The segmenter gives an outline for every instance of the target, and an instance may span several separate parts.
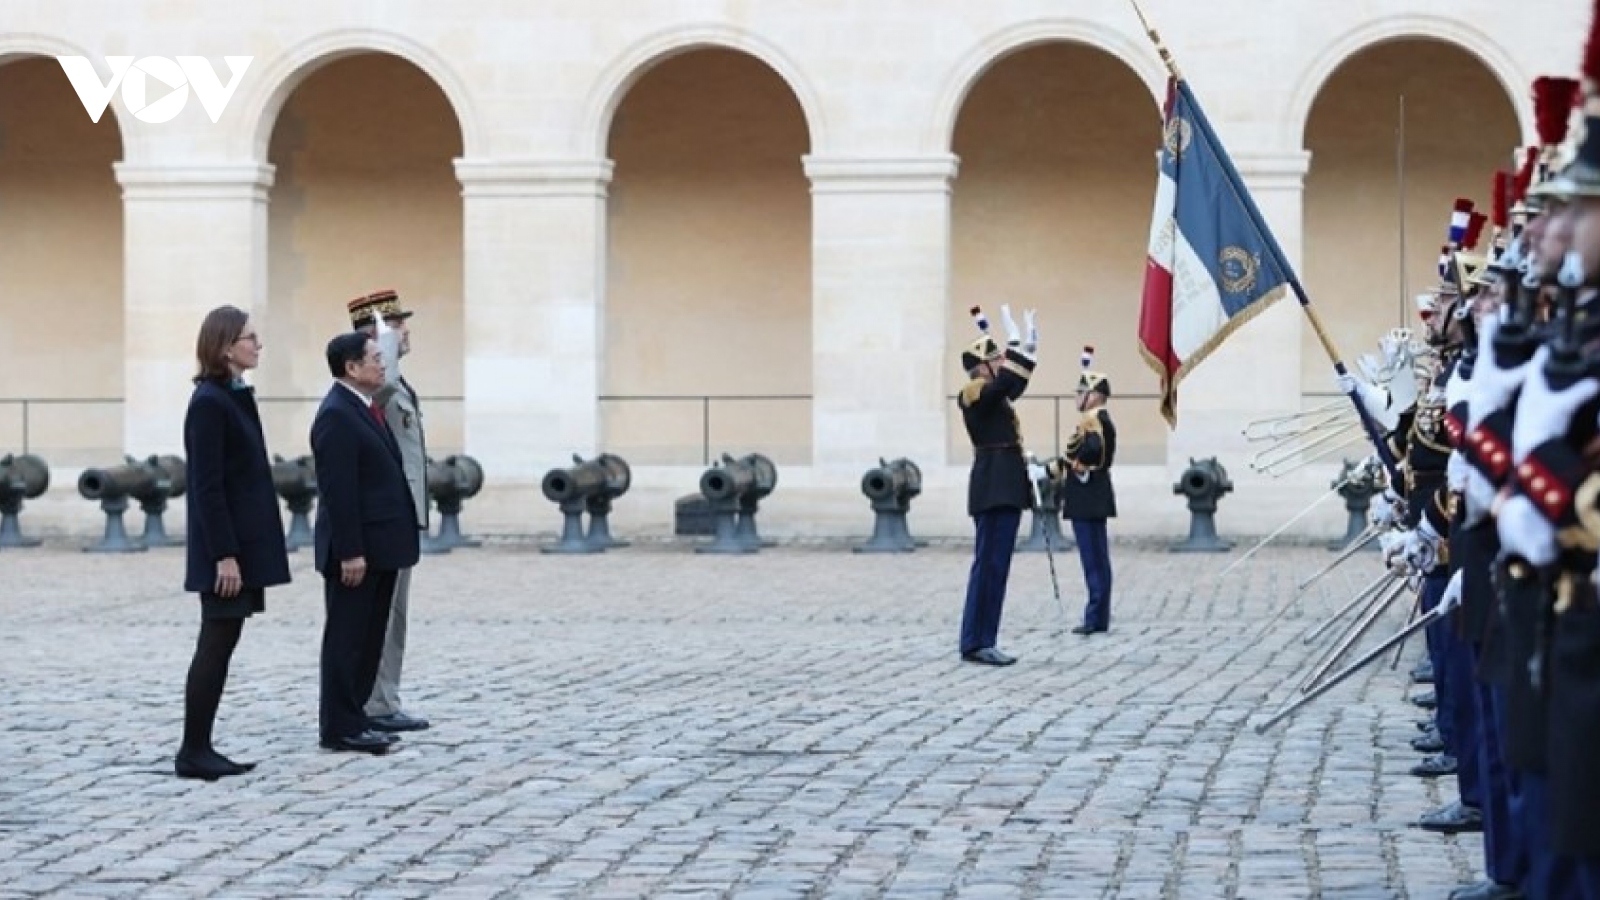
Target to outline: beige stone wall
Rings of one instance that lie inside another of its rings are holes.
[[[703,50],[665,60],[630,88],[613,121],[607,155],[616,163],[609,198],[602,392],[603,442],[610,452],[662,462],[701,462],[705,411],[698,395],[788,396],[804,398],[811,394],[811,200],[800,160],[809,150],[808,124],[789,87],[754,57],[725,50]],[[810,416],[806,400],[717,401],[710,410],[713,453],[760,451],[789,464],[809,462]]]
[[[1413,40],[1388,43],[1366,50],[1346,62],[1321,90],[1307,126],[1306,145],[1313,155],[1305,193],[1306,242],[1304,280],[1346,359],[1377,351],[1377,338],[1392,327],[1419,328],[1413,297],[1438,285],[1437,260],[1456,197],[1471,198],[1486,215],[1492,209],[1492,172],[1510,166],[1519,135],[1511,100],[1477,60],[1458,48],[1437,42]],[[1336,390],[1327,357],[1308,328],[1302,355],[1302,388],[1312,395]],[[1404,99],[1404,280],[1401,273],[1400,99]],[[1486,226],[1484,246],[1492,233]]]
[[[949,400],[971,300],[1042,307],[1047,354],[1036,392],[1068,393],[1080,344],[1095,343],[1123,398],[1126,530],[1171,531],[1186,520],[1169,484],[1190,455],[1222,453],[1234,472],[1244,469],[1238,433],[1246,418],[1290,408],[1329,379],[1294,310],[1286,306],[1244,328],[1185,386],[1183,427],[1169,435],[1140,394],[1154,383],[1138,362],[1132,333],[1153,178],[1155,108],[1164,73],[1124,0],[976,4],[954,0],[634,2],[625,15],[578,0],[385,5],[384,10],[296,0],[199,21],[188,7],[89,0],[12,6],[0,26],[0,61],[34,54],[121,54],[254,54],[255,62],[221,120],[211,124],[195,99],[175,122],[140,122],[119,96],[91,142],[69,136],[88,121],[53,64],[38,64],[39,91],[0,69],[0,396],[120,393],[122,412],[74,420],[74,440],[143,454],[175,449],[196,321],[220,299],[250,305],[266,326],[262,394],[290,398],[322,393],[321,347],[353,294],[392,285],[419,309],[412,375],[426,394],[465,397],[429,408],[435,450],[463,448],[488,462],[494,487],[477,512],[503,531],[523,522],[526,492],[548,466],[616,442],[669,467],[651,472],[650,491],[691,490],[705,424],[697,414],[622,409],[602,396],[708,392],[810,394],[778,406],[722,401],[711,406],[714,450],[769,448],[791,460],[789,512],[773,510],[780,530],[824,532],[860,515],[859,471],[881,452],[926,460],[925,533],[960,533],[965,455]],[[1391,98],[1402,87],[1412,99],[1408,281],[1427,281],[1451,196],[1468,192],[1486,203],[1489,173],[1531,129],[1526,92],[1533,75],[1574,70],[1588,9],[1556,3],[1510,19],[1495,0],[1387,0],[1371,3],[1150,0],[1146,3],[1349,357],[1398,317]],[[1280,482],[1244,481],[1223,516],[1265,532],[1325,489],[1326,472]],[[80,307],[55,306],[25,333],[14,311],[40,308],[39,292],[73,286],[113,302],[93,316],[91,347],[66,375],[46,374],[16,348],[55,359],[82,348]],[[19,126],[49,137],[33,154],[61,171],[62,187],[19,172],[9,136]],[[274,443],[298,453],[308,405],[273,409]],[[707,352],[697,342],[756,294],[760,312]],[[1038,402],[1023,411],[1031,437],[1054,427]],[[126,252],[82,257],[81,236]],[[1309,529],[1343,527],[1334,509]]]
[[[123,153],[115,115],[108,111],[97,124],[88,120],[56,61],[36,58],[0,62],[0,455],[22,449],[25,414],[30,447],[58,458],[88,463],[120,454],[121,402],[60,402],[122,397],[123,251],[120,195],[110,167]],[[26,398],[44,401],[27,407],[6,401]]]
[[[1071,436],[1078,419],[1072,404],[1084,344],[1096,347],[1096,367],[1110,376],[1119,420],[1128,424],[1119,434],[1125,461],[1162,462],[1165,456],[1165,426],[1152,416],[1152,401],[1138,398],[1156,391],[1157,382],[1138,354],[1135,337],[1155,174],[1153,146],[1160,133],[1160,107],[1131,70],[1109,54],[1080,45],[1055,43],[1029,48],[998,62],[966,95],[952,148],[962,161],[952,204],[952,287],[947,339],[953,349],[973,338],[969,307],[981,303],[1001,337],[1000,305],[1008,302],[1020,326],[1024,308],[1038,308],[1041,334],[1041,364],[1019,409],[1028,444],[1042,454],[1052,453]],[[951,457],[967,460],[971,451],[958,415],[951,415]],[[949,384],[952,395],[965,378],[952,361]]]
[[[346,301],[381,288],[394,288],[414,315],[411,354],[401,363],[404,374],[423,396],[460,397],[462,392],[462,218],[460,190],[450,164],[461,152],[460,130],[447,99],[418,68],[392,55],[366,54],[338,60],[306,77],[282,109],[272,134],[268,160],[276,167],[276,181],[270,193],[268,299],[260,318],[266,346],[256,382],[261,397],[283,399],[265,404],[264,424],[272,444],[288,456],[307,452],[310,418],[330,381],[323,350],[330,337],[349,328]],[[459,401],[428,404],[428,434],[432,450],[457,453],[462,445]]]

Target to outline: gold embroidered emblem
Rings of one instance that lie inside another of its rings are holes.
[[[1222,286],[1229,294],[1242,294],[1251,291],[1256,285],[1260,268],[1259,257],[1238,246],[1227,246],[1221,252],[1218,261]]]

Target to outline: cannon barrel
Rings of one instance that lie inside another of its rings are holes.
[[[868,470],[862,477],[862,492],[870,499],[881,502],[895,499],[908,500],[921,493],[921,470],[907,458],[885,463],[881,459],[878,467]]]
[[[756,487],[757,475],[755,469],[744,461],[725,457],[722,463],[705,471],[700,480],[700,488],[702,495],[712,502],[739,500],[752,493]]]
[[[145,465],[154,470],[156,484],[151,487],[152,494],[160,488],[159,482],[163,479],[167,482],[167,498],[178,498],[183,496],[186,490],[186,465],[183,458],[175,455],[152,455],[145,461]]]
[[[615,499],[626,493],[631,485],[631,469],[625,460],[615,454],[603,453],[593,461],[605,471],[605,483],[601,493],[609,499]]]
[[[608,476],[607,469],[597,459],[565,468],[552,469],[543,477],[542,490],[547,499],[557,503],[566,503],[578,499],[599,495],[605,488]],[[430,491],[432,491],[431,479],[432,471],[430,467]]]
[[[480,492],[484,483],[484,477],[481,465],[473,458],[464,454],[447,456],[442,464],[454,473],[457,490],[461,499],[470,499]]]
[[[13,495],[20,499],[33,499],[43,494],[49,487],[49,468],[45,461],[36,455],[26,454],[16,455],[8,454],[0,458],[0,496]]]
[[[89,500],[112,500],[125,497],[136,497],[147,495],[152,489],[157,476],[152,468],[139,464],[126,464],[114,467],[86,469],[79,477],[78,488],[80,495]]]
[[[1196,461],[1192,459],[1190,467],[1183,472],[1173,489],[1174,493],[1192,497],[1207,497],[1232,492],[1233,486],[1225,470],[1214,457]]]
[[[278,456],[271,467],[274,490],[281,497],[285,499],[313,494],[317,491],[317,484],[314,460],[310,455],[304,455],[288,461]]]

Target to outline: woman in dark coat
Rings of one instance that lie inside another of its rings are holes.
[[[264,588],[290,582],[285,540],[261,423],[252,388],[242,380],[242,373],[259,365],[261,338],[242,310],[227,305],[210,311],[200,328],[196,349],[199,370],[185,420],[188,532],[185,589],[200,594],[201,628],[186,682],[183,741],[174,761],[178,777],[210,780],[251,770],[254,763],[235,763],[212,748],[212,729],[232,657],[246,618],[264,610]]]

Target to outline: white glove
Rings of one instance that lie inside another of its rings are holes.
[[[1392,490],[1386,488],[1382,493],[1372,498],[1369,508],[1369,523],[1381,529],[1393,528],[1399,524],[1400,512],[1399,507],[1400,499]]]
[[[1001,309],[1001,319],[1007,334],[1007,342],[1009,346],[1019,346],[1021,342],[1021,333],[1012,315],[1008,304],[1002,304]]]
[[[1524,382],[1530,362],[1504,368],[1495,357],[1493,339],[1500,326],[1497,318],[1492,316],[1484,320],[1479,331],[1478,353],[1468,398],[1468,421],[1465,426],[1470,433],[1490,415],[1506,407],[1512,397]]]
[[[1578,408],[1600,392],[1600,383],[1589,377],[1559,392],[1551,387],[1544,373],[1544,366],[1550,355],[1548,347],[1540,347],[1534,356],[1517,407],[1513,429],[1513,460],[1519,466],[1534,449],[1545,442],[1565,435]]]
[[[1383,534],[1379,537],[1379,548],[1386,567],[1394,567],[1402,557],[1404,548],[1410,531],[1391,531]]]
[[[1524,496],[1514,496],[1501,507],[1496,516],[1496,526],[1502,547],[1506,552],[1524,559],[1535,566],[1546,566],[1555,561],[1557,554],[1556,536],[1554,527],[1534,505],[1530,499]]]
[[[1347,394],[1354,392],[1366,413],[1385,430],[1392,430],[1398,423],[1398,410],[1392,410],[1386,393],[1381,390],[1347,373],[1336,376],[1336,381],[1341,392]]]
[[[1426,573],[1437,565],[1442,539],[1424,519],[1414,531],[1409,532],[1402,554],[1406,563],[1418,574]]]
[[[400,359],[401,337],[400,331],[389,326],[382,316],[375,316],[376,338],[384,371],[384,383],[392,385],[400,381]]]
[[[1038,332],[1036,320],[1036,310],[1027,308],[1024,312],[1024,322],[1026,333],[1023,345],[1024,351],[1031,355],[1037,353],[1038,341]]]
[[[1469,399],[1471,388],[1471,381],[1461,375],[1461,367],[1458,363],[1452,372],[1446,384],[1445,391],[1445,408],[1447,412],[1453,409],[1459,404]]]
[[[1467,479],[1473,468],[1458,449],[1450,453],[1447,463],[1446,472],[1446,482],[1450,491],[1459,493],[1466,490]]]
[[[1436,610],[1442,613],[1452,611],[1461,604],[1463,571],[1458,569],[1450,578],[1439,600]]]
[[[1464,523],[1469,526],[1477,525],[1491,510],[1497,494],[1496,489],[1480,471],[1469,465],[1464,485],[1463,496],[1465,508]]]

